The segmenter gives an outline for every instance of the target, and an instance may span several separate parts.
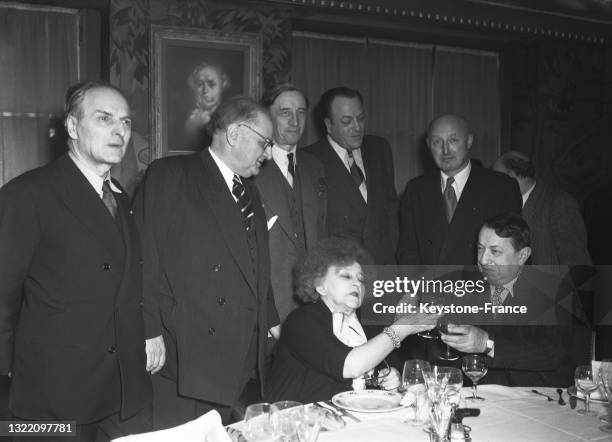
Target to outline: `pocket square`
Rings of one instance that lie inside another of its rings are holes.
[[[270,218],[267,222],[267,227],[269,232],[277,220],[279,216],[275,215],[274,216]]]

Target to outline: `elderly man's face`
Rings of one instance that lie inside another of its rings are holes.
[[[269,109],[272,116],[274,125],[274,139],[277,145],[289,148],[297,144],[305,128],[307,112],[306,103],[302,94],[297,91],[287,91],[280,94]]]
[[[130,108],[123,96],[113,89],[99,87],[87,91],[80,106],[78,114],[69,116],[67,120],[67,128],[69,136],[72,141],[72,148],[79,157],[93,168],[107,165],[109,170],[112,165],[120,163],[124,155],[131,136],[131,125]]]
[[[491,285],[503,285],[511,281],[516,278],[525,262],[530,257],[531,250],[528,246],[520,250],[516,250],[513,245],[511,238],[504,238],[500,237],[496,234],[494,229],[484,226],[480,231],[478,241],[478,267],[481,272],[487,279]]]
[[[473,138],[463,121],[458,117],[447,116],[439,119],[433,124],[430,130],[427,141],[434,160],[441,171],[450,176],[454,176],[459,172],[468,164],[469,160],[468,152],[473,142]]]
[[[236,124],[235,129],[237,132],[237,143],[232,149],[232,167],[233,171],[242,177],[246,178],[258,174],[262,163],[267,159],[271,159],[271,145],[267,145],[271,140],[273,129],[272,123],[267,114],[260,114],[255,121]]]
[[[360,148],[362,143],[365,127],[365,113],[361,101],[357,98],[336,97],[331,104],[331,113],[330,118],[325,118],[325,123],[328,133],[335,142],[345,149],[352,150]]]

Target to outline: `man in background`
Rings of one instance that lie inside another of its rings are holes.
[[[471,164],[469,154],[474,138],[465,119],[457,115],[444,115],[433,120],[428,131],[427,144],[438,169],[415,178],[408,182],[400,206],[400,237],[398,249],[398,263],[405,265],[473,265],[476,254],[476,240],[480,227],[485,220],[499,213],[512,212],[521,213],[521,202],[518,184],[502,174]]]
[[[320,161],[302,150],[298,151],[297,144],[305,128],[308,109],[307,98],[291,83],[282,83],[265,92],[262,99],[262,104],[269,109],[273,124],[273,133],[272,160],[265,162],[255,181],[260,192],[268,224],[271,267],[271,280],[277,309],[282,322],[291,311],[299,305],[294,293],[294,273],[296,264],[302,260],[306,254],[325,234],[326,189],[323,173],[323,166]]]
[[[327,229],[329,235],[352,239],[362,244],[367,251],[373,256],[375,264],[394,264],[397,241],[397,196],[394,186],[394,168],[391,150],[387,141],[379,137],[365,134],[366,115],[364,109],[362,96],[359,91],[343,87],[338,87],[326,91],[322,96],[320,101],[327,133],[325,137],[304,149],[322,162],[325,168],[325,177],[327,185]]]
[[[77,422],[78,437],[65,437],[71,441],[107,440],[127,434],[150,430],[151,381],[147,371],[156,372],[163,364],[163,350],[158,337],[147,341],[147,360],[142,312],[142,285],[138,236],[131,217],[127,195],[110,175],[110,167],[121,162],[131,135],[130,108],[123,93],[108,83],[98,81],[77,84],[67,92],[65,124],[68,135],[68,153],[52,163],[19,176],[0,189],[0,356],[0,374],[12,373],[10,408],[16,418],[36,420],[68,420]]]
[[[247,179],[258,173],[263,162],[270,157],[273,126],[267,110],[246,96],[223,101],[211,118],[212,142],[210,147],[194,155],[165,158],[152,163],[135,198],[134,208],[143,243],[144,267],[144,297],[159,305],[159,315],[146,325],[154,334],[162,333],[167,347],[167,362],[160,374],[154,378],[154,428],[160,429],[179,425],[214,409],[220,413],[224,422],[229,423],[233,410],[238,417],[251,391],[247,386],[252,385],[262,393],[261,384],[265,377],[265,351],[270,330],[278,336],[279,321],[271,290],[268,239],[265,216],[257,188]]]
[[[517,151],[510,151],[500,156],[493,166],[494,170],[504,173],[517,181],[521,192],[523,204],[522,215],[530,227],[532,239],[532,245],[531,264],[536,265],[590,265],[591,261],[587,248],[587,238],[585,226],[580,211],[578,203],[571,195],[540,180],[535,179],[536,173],[535,168],[529,158]]]

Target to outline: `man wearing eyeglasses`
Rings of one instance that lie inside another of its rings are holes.
[[[281,321],[299,304],[294,294],[294,277],[296,263],[300,262],[311,248],[325,235],[325,219],[326,189],[323,174],[323,166],[318,159],[296,148],[305,128],[308,105],[306,97],[291,83],[282,83],[264,92],[262,104],[270,110],[274,127],[272,154],[272,160],[267,161],[255,181],[261,194],[268,224],[271,265],[271,277],[275,300]]]
[[[219,411],[224,421],[229,423],[232,410],[240,410],[247,384],[260,386],[264,376],[264,359],[269,333],[277,335],[279,321],[271,291],[268,240],[265,216],[257,189],[247,178],[256,175],[265,159],[269,159],[273,126],[267,110],[248,97],[236,97],[222,103],[211,118],[212,145],[201,153],[158,160],[151,165],[135,198],[135,213],[142,236],[144,261],[144,297],[158,303],[160,313],[157,321],[146,324],[152,333],[163,334],[166,347],[166,363],[159,376],[154,376],[154,428],[161,429],[177,425],[193,419],[212,409]]]

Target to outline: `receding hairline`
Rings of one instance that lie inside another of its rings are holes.
[[[470,135],[471,131],[468,123],[466,118],[460,115],[454,114],[447,114],[436,117],[432,120],[428,127],[427,136],[430,137],[433,129],[438,125],[443,124],[458,124],[460,128],[464,131],[466,135]]]

